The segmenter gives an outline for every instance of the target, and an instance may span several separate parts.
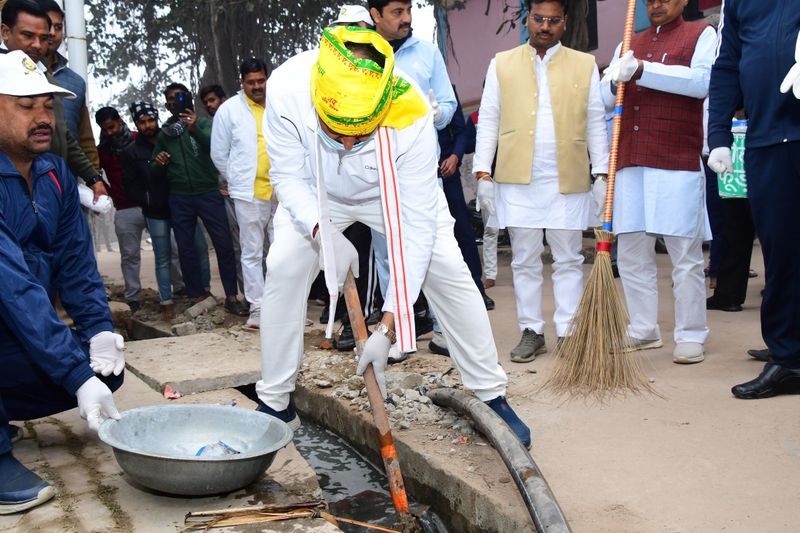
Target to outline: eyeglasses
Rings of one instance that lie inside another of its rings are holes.
[[[551,25],[559,25],[564,19],[564,17],[558,16],[549,17],[543,16],[537,14],[533,14],[532,17],[533,21],[537,24],[543,24],[547,22]]]
[[[673,1],[671,0],[645,0],[646,5],[653,5],[657,2],[658,2],[663,5],[667,5],[671,3]]]

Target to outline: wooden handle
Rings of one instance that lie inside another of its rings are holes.
[[[379,445],[389,483],[390,492],[396,509],[400,514],[409,514],[409,507],[399,462],[393,440],[383,398],[378,385],[371,363],[363,374],[374,421],[379,433]],[[356,353],[360,356],[368,337],[368,333],[353,273],[348,271],[343,290],[350,321],[356,343]]]

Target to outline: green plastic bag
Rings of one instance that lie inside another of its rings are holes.
[[[747,183],[744,163],[745,145],[745,139],[747,127],[747,120],[734,120],[732,130],[734,140],[731,151],[733,166],[733,172],[726,172],[722,174],[717,174],[718,178],[718,184],[719,196],[724,199],[729,198],[747,198]]]

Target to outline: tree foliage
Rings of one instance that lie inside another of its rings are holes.
[[[157,102],[161,100],[160,93],[169,82],[179,81],[195,89],[204,84],[218,83],[231,93],[238,88],[238,66],[242,59],[253,56],[264,59],[267,63],[276,66],[296,53],[316,45],[321,29],[334,17],[341,2],[329,0],[282,1],[278,0],[96,0],[87,2],[90,18],[87,22],[90,59],[95,75],[107,84],[126,79],[127,88],[116,95],[117,104],[126,104],[135,99],[144,99]]]

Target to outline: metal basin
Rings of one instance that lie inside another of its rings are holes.
[[[271,464],[277,451],[292,441],[292,430],[280,419],[252,410],[227,406],[199,405],[164,405],[138,408],[123,412],[119,421],[109,420],[102,425],[99,432],[100,439],[112,447],[118,464],[131,478],[145,487],[172,494],[196,496],[224,493],[239,489],[255,481]],[[201,447],[221,441],[241,453],[216,457],[195,456]]]

